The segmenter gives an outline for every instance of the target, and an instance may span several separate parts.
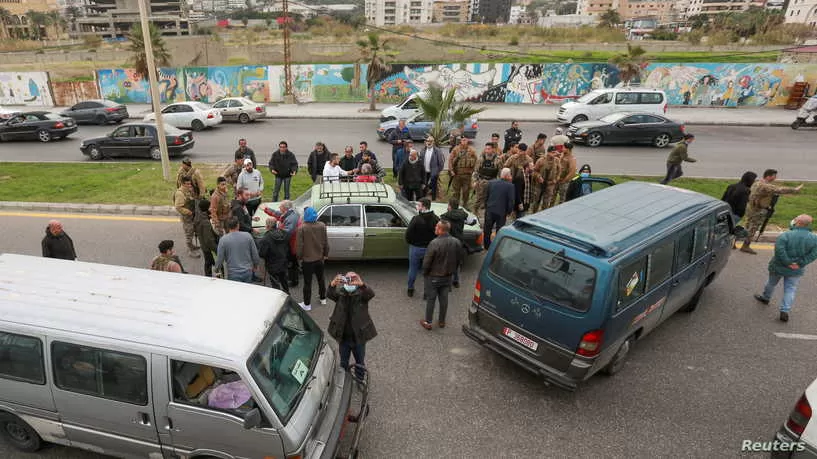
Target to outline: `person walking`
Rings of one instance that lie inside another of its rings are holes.
[[[476,167],[472,175],[472,187],[475,194],[476,200],[472,210],[477,215],[485,206],[485,197],[488,183],[492,180],[496,179],[502,166],[499,160],[498,154],[492,142],[485,143],[484,149],[477,162]]]
[[[733,218],[733,222],[736,226],[745,215],[751,191],[751,188],[757,178],[757,174],[751,171],[747,171],[742,176],[740,180],[736,183],[729,185],[726,189],[722,197],[722,201],[726,202],[730,207]]]
[[[762,294],[755,294],[755,299],[764,304],[769,304],[777,284],[783,279],[784,291],[783,298],[780,306],[779,321],[788,322],[790,312],[794,302],[797,288],[806,266],[817,259],[817,236],[810,231],[813,219],[810,215],[802,214],[792,220],[790,230],[780,235],[775,242],[774,254],[768,265],[769,277]]]
[[[215,263],[215,269],[218,277],[224,277],[228,280],[247,283],[251,283],[255,272],[260,264],[260,259],[254,239],[250,234],[239,230],[239,221],[232,217],[227,223],[229,232],[219,239],[217,250],[217,257]]]
[[[151,262],[149,269],[159,271],[173,272],[180,273],[184,273],[184,270],[175,253],[174,248],[174,242],[171,240],[164,240],[159,243],[158,248],[160,254],[154,258]]]
[[[466,224],[471,225],[477,223],[476,218],[469,215],[467,211],[460,207],[457,198],[451,198],[449,201],[447,211],[440,216],[440,219],[449,222],[451,226],[449,234],[461,242],[463,249],[465,249],[464,234],[464,227]],[[459,269],[452,275],[452,286],[459,289]]]
[[[307,162],[307,169],[313,183],[320,183],[319,181],[325,165],[328,160],[329,162],[330,153],[323,142],[316,142],[315,147],[310,153]]]
[[[226,222],[232,214],[230,202],[227,195],[227,188],[228,186],[226,177],[218,177],[216,189],[210,197],[209,206],[209,212],[211,224],[218,237],[222,236],[226,233],[225,226]]]
[[[470,146],[470,142],[468,138],[462,137],[459,144],[451,149],[449,157],[449,173],[452,174],[450,183],[453,185],[453,196],[459,199],[462,206],[467,208],[471,189],[471,177],[476,166],[477,158],[475,150]]]
[[[254,165],[258,164],[254,151],[249,147],[248,148],[247,140],[243,138],[238,140],[238,148],[235,152],[234,158],[237,160],[241,160],[242,165],[245,159],[250,159]]]
[[[386,140],[392,145],[392,167],[393,177],[396,179],[401,165],[400,161],[400,157],[404,152],[405,145],[406,141],[411,140],[408,128],[405,119],[400,119],[398,122],[398,126],[394,129],[392,131]]]
[[[42,256],[46,258],[52,258],[68,260],[76,260],[77,256],[73,242],[69,235],[65,232],[62,223],[57,220],[52,220],[48,222],[45,231],[45,235],[41,242]]]
[[[192,197],[197,200],[202,198],[205,196],[206,188],[203,178],[199,170],[192,166],[192,160],[188,157],[183,157],[179,170],[177,172],[176,187],[178,188],[182,186],[182,182],[184,178],[190,178],[192,185]]]
[[[350,271],[344,276],[338,274],[331,282],[327,294],[328,298],[335,302],[335,306],[331,315],[327,331],[338,343],[340,366],[345,370],[349,369],[350,356],[354,356],[355,364],[353,374],[359,381],[363,381],[365,377],[365,364],[366,344],[378,335],[369,311],[369,303],[375,296],[373,289],[365,283],[357,273]]]
[[[548,147],[544,156],[537,160],[533,168],[533,183],[535,188],[532,209],[533,213],[549,208],[553,203],[556,193],[556,188],[561,175],[561,155],[552,147]]]
[[[508,152],[513,144],[520,144],[522,137],[522,132],[519,128],[519,123],[514,119],[511,123],[511,127],[505,131],[504,136],[504,142],[503,153],[508,153]]]
[[[427,330],[431,330],[435,306],[439,299],[438,327],[444,329],[448,305],[448,296],[452,283],[452,278],[464,261],[464,250],[460,241],[450,235],[451,224],[447,221],[441,220],[436,224],[435,231],[436,237],[429,245],[423,260],[423,270],[427,300],[426,306],[425,319],[420,321],[420,325]]]
[[[324,275],[324,262],[329,256],[329,246],[326,225],[322,222],[317,221],[318,216],[316,210],[308,206],[304,210],[304,221],[302,226],[298,228],[296,240],[297,248],[297,258],[301,265],[303,273],[303,300],[300,304],[301,308],[306,311],[311,310],[312,277],[315,276],[318,284],[320,304],[326,306],[326,285]]]
[[[283,225],[281,221],[274,217],[269,217],[266,221],[266,231],[264,235],[258,242],[258,246],[259,256],[264,259],[266,273],[272,287],[283,291],[289,294],[289,285],[287,274],[289,247],[289,242],[287,234],[282,227]]]
[[[278,150],[272,153],[268,166],[270,171],[275,177],[275,181],[272,199],[274,202],[278,201],[282,184],[284,188],[284,199],[289,200],[290,196],[291,178],[297,174],[299,166],[297,159],[293,153],[288,148],[288,143],[285,141],[281,141],[278,146]]]
[[[688,146],[694,141],[695,137],[694,135],[689,133],[684,135],[682,142],[677,143],[670,153],[667,160],[667,170],[665,178],[659,183],[666,185],[671,181],[680,177],[683,175],[682,164],[684,161],[689,162],[696,162],[697,160],[688,156]]]
[[[239,175],[237,183],[238,189],[245,189],[249,196],[246,202],[246,206],[250,216],[254,216],[257,209],[260,205],[264,186],[264,181],[261,172],[254,168],[254,163],[249,159],[244,159],[244,169]]]
[[[418,214],[412,218],[405,233],[405,239],[409,246],[409,266],[407,286],[407,297],[413,297],[415,290],[415,282],[418,274],[419,274],[428,245],[435,237],[435,226],[440,221],[431,209],[431,201],[427,198],[421,198],[417,205]]]
[[[750,193],[748,201],[748,207],[746,215],[747,227],[747,235],[740,249],[741,252],[752,254],[757,254],[750,246],[755,235],[759,230],[771,210],[771,205],[774,195],[791,194],[797,193],[803,188],[802,184],[796,187],[787,187],[774,184],[777,178],[778,170],[768,169],[763,172],[763,178],[754,182],[750,189]]]
[[[180,217],[187,247],[190,256],[198,259],[201,255],[196,251],[200,248],[193,243],[195,234],[194,225],[194,217],[196,200],[193,195],[193,186],[191,177],[183,177],[181,180],[181,185],[174,194],[174,207]]]
[[[428,136],[424,142],[424,149],[419,153],[424,166],[425,174],[427,180],[426,189],[430,193],[432,202],[437,199],[438,192],[439,176],[445,167],[445,157],[440,148],[436,146],[434,137]]]
[[[423,189],[426,184],[426,174],[424,165],[416,149],[410,150],[408,159],[405,164],[401,167],[398,173],[398,184],[404,197],[410,201],[415,201],[421,198],[424,194]]]
[[[508,216],[513,212],[516,198],[516,190],[513,184],[511,183],[512,179],[510,168],[503,168],[500,173],[500,178],[489,182],[486,193],[486,200],[485,223],[483,241],[484,248],[487,252],[491,243],[491,236],[495,227],[497,232],[505,225]]]
[[[199,208],[194,217],[194,229],[199,242],[201,251],[204,259],[204,272],[206,277],[212,277],[212,269],[215,263],[214,256],[217,250],[217,246],[219,237],[214,230],[211,221],[210,210],[210,202],[201,199],[198,203]]]

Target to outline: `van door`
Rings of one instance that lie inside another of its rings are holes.
[[[151,374],[148,362],[150,354],[110,348],[102,348],[75,342],[71,342],[50,338],[49,342],[54,383],[52,391],[56,407],[61,416],[65,433],[72,446],[120,457],[139,458],[161,456],[161,452],[149,386]]]
[[[405,254],[408,253],[408,245],[405,239],[405,232],[407,225],[397,211],[390,206],[384,205],[366,204],[365,209],[365,221],[363,257],[367,259],[384,258],[405,258]]]
[[[160,430],[164,431],[162,435],[163,449],[167,455],[184,455],[207,452],[207,456],[256,458],[273,457],[286,457],[280,436],[267,419],[262,420],[262,427],[247,429],[243,428],[243,414],[253,406],[258,407],[253,396],[239,407],[221,406],[226,401],[232,401],[234,397],[219,397],[218,403],[211,399],[216,387],[242,380],[237,373],[211,365],[171,359],[154,353],[151,358],[154,375],[154,390]],[[235,399],[240,399],[242,393],[234,392]]]
[[[639,103],[636,110],[660,115],[664,114],[664,95],[660,92],[644,92],[639,94]]]
[[[596,120],[613,112],[615,108],[613,104],[613,92],[604,92],[586,105],[585,110],[587,111],[589,120]]]
[[[688,303],[701,286],[708,268],[709,260],[708,256],[712,229],[712,216],[708,216],[693,227],[683,231],[677,241],[676,249],[675,270],[671,287],[671,291],[664,312],[664,318],[668,317]]]
[[[616,112],[621,112],[625,111],[629,112],[638,110],[639,94],[635,92],[622,91],[616,93],[614,101],[615,105],[613,110]]]
[[[734,222],[732,222],[732,216],[730,210],[724,210],[716,215],[710,259],[711,261],[707,273],[718,273],[723,270],[728,261],[731,249],[732,239],[732,230],[734,227]]]

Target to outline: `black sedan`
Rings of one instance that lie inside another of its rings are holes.
[[[55,113],[40,111],[34,111],[30,112],[18,113],[12,115],[6,120],[0,121],[0,141],[13,140],[18,139],[23,140],[27,139],[36,140],[43,142],[64,138],[77,131],[77,126],[74,120]]]
[[[129,118],[129,114],[125,105],[109,100],[88,100],[76,104],[61,113],[61,115],[72,118],[78,123],[91,123],[101,125],[105,125],[114,122],[118,123]]]
[[[106,136],[83,140],[80,149],[83,154],[94,160],[99,160],[110,157],[148,157],[159,161],[161,157],[156,124],[148,122],[122,124]],[[192,133],[165,124],[165,133],[168,149],[168,155],[172,157],[180,155],[194,146],[194,142]]]
[[[568,129],[566,135],[575,143],[581,143],[591,147],[595,147],[605,144],[618,144],[649,143],[656,147],[662,148],[674,142],[680,141],[683,137],[685,130],[685,126],[662,116],[648,113],[640,113],[624,112],[611,114],[594,121],[585,121],[572,124]]]

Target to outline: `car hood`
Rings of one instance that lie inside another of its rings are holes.
[[[596,128],[609,125],[608,124],[599,120],[590,120],[588,121],[579,122],[571,124],[571,127],[575,127],[577,129],[588,128]]]
[[[448,211],[448,204],[444,202],[431,202],[431,210],[438,216],[442,215]],[[476,222],[472,225],[464,224],[464,230],[467,231],[471,230],[482,231],[478,220],[476,215],[465,209],[468,214],[467,220],[472,220],[472,219]]]
[[[108,139],[108,136],[97,136],[99,137],[95,137],[82,139],[82,143],[87,145],[88,144],[95,143],[104,140]]]
[[[574,107],[578,105],[578,103],[574,101],[567,101],[560,106],[565,109],[569,109]]]
[[[381,122],[379,126],[381,130],[386,130],[395,128],[398,126],[399,122],[398,120],[388,120],[390,121]]]
[[[395,116],[402,112],[402,109],[397,105],[392,105],[382,110],[381,115],[384,116]]]

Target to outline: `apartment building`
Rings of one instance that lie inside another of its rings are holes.
[[[138,0],[95,0],[85,5],[85,16],[76,19],[76,36],[97,35],[104,38],[121,37],[127,35],[134,24],[140,21]],[[149,0],[147,6],[148,20],[158,27],[162,35],[189,35],[189,22],[187,18],[187,4],[182,0]]]
[[[509,23],[511,4],[511,0],[474,0],[472,6],[471,21],[483,23]]]
[[[639,18],[644,18],[648,17],[657,19],[660,23],[672,21],[674,15],[673,11],[674,1],[662,0],[619,0],[618,11],[623,21]]]
[[[11,14],[6,25],[6,29],[11,36],[16,37],[30,36],[31,32],[30,27],[32,27],[25,15],[28,11],[47,12],[57,9],[58,5],[56,0],[0,0],[0,7],[5,9]]]
[[[433,0],[366,0],[365,5],[365,15],[368,22],[376,26],[381,26],[407,24],[427,24],[432,22],[433,8]]]
[[[764,6],[764,2],[756,0],[691,0],[686,10],[686,17],[694,16],[699,14],[712,15],[723,13],[744,11],[751,6]]]
[[[462,23],[470,21],[470,0],[436,0],[433,4],[433,11],[432,18],[434,23]]]
[[[817,27],[817,0],[790,0],[787,8],[784,14],[786,23],[793,23],[806,24],[812,27]]]
[[[577,5],[577,14],[588,16],[598,16],[603,14],[610,9],[617,10],[619,9],[619,0],[578,0]]]

